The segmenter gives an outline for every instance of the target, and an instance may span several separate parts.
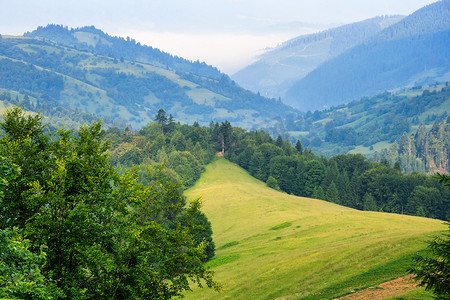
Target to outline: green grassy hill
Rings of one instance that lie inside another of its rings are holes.
[[[185,192],[188,199],[202,197],[204,204],[203,210],[207,215],[212,224],[216,246],[216,257],[208,263],[216,273],[216,279],[223,284],[224,288],[220,295],[207,288],[185,294],[188,299],[328,299],[383,282],[406,274],[405,269],[412,255],[426,246],[423,242],[446,228],[441,221],[417,217],[382,213],[358,211],[322,201],[288,195],[268,188],[261,182],[253,178],[242,169],[222,158],[207,166],[205,172],[195,186]]]

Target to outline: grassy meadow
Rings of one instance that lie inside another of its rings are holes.
[[[186,294],[186,299],[328,299],[347,294],[406,274],[405,269],[408,265],[412,255],[426,246],[424,242],[446,228],[442,221],[410,216],[373,212],[363,212],[318,200],[293,196],[267,188],[265,184],[252,177],[239,167],[223,159],[219,159],[207,166],[205,172],[197,183],[184,194],[190,199],[201,197],[203,201],[203,210],[211,221],[216,245],[216,257],[207,264],[216,272],[216,280],[223,284],[223,292],[217,293],[209,289],[196,289]]]

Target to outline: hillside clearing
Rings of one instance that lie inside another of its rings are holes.
[[[186,294],[187,299],[327,299],[344,295],[406,275],[405,269],[414,253],[425,247],[424,241],[445,229],[442,221],[410,216],[371,212],[362,212],[323,201],[293,196],[267,188],[265,184],[251,177],[242,169],[224,159],[218,159],[207,167],[205,172],[195,186],[185,192],[188,199],[202,197],[204,205],[203,210],[211,221],[217,250],[215,258],[209,264],[216,273],[216,279],[225,286],[220,295],[208,289],[197,290]]]

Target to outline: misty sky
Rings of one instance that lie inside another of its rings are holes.
[[[392,15],[396,14],[407,15],[436,0],[119,0],[0,0],[0,34],[20,35],[37,27],[49,24],[61,24],[73,27],[93,25],[112,35],[129,36],[140,42],[189,59],[204,61],[217,67],[228,74],[232,74],[252,61],[257,54],[267,47],[272,47],[286,40],[302,34],[311,33],[331,27],[362,20],[381,15]]]

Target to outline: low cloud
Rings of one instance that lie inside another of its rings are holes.
[[[234,34],[230,33],[208,34],[191,34],[167,32],[129,30],[117,34],[124,37],[129,36],[141,43],[184,58],[195,61],[200,60],[216,67],[222,71],[231,75],[247,65],[253,62],[258,55],[264,52],[265,47],[273,47],[296,35],[280,34],[254,35],[248,34]]]

